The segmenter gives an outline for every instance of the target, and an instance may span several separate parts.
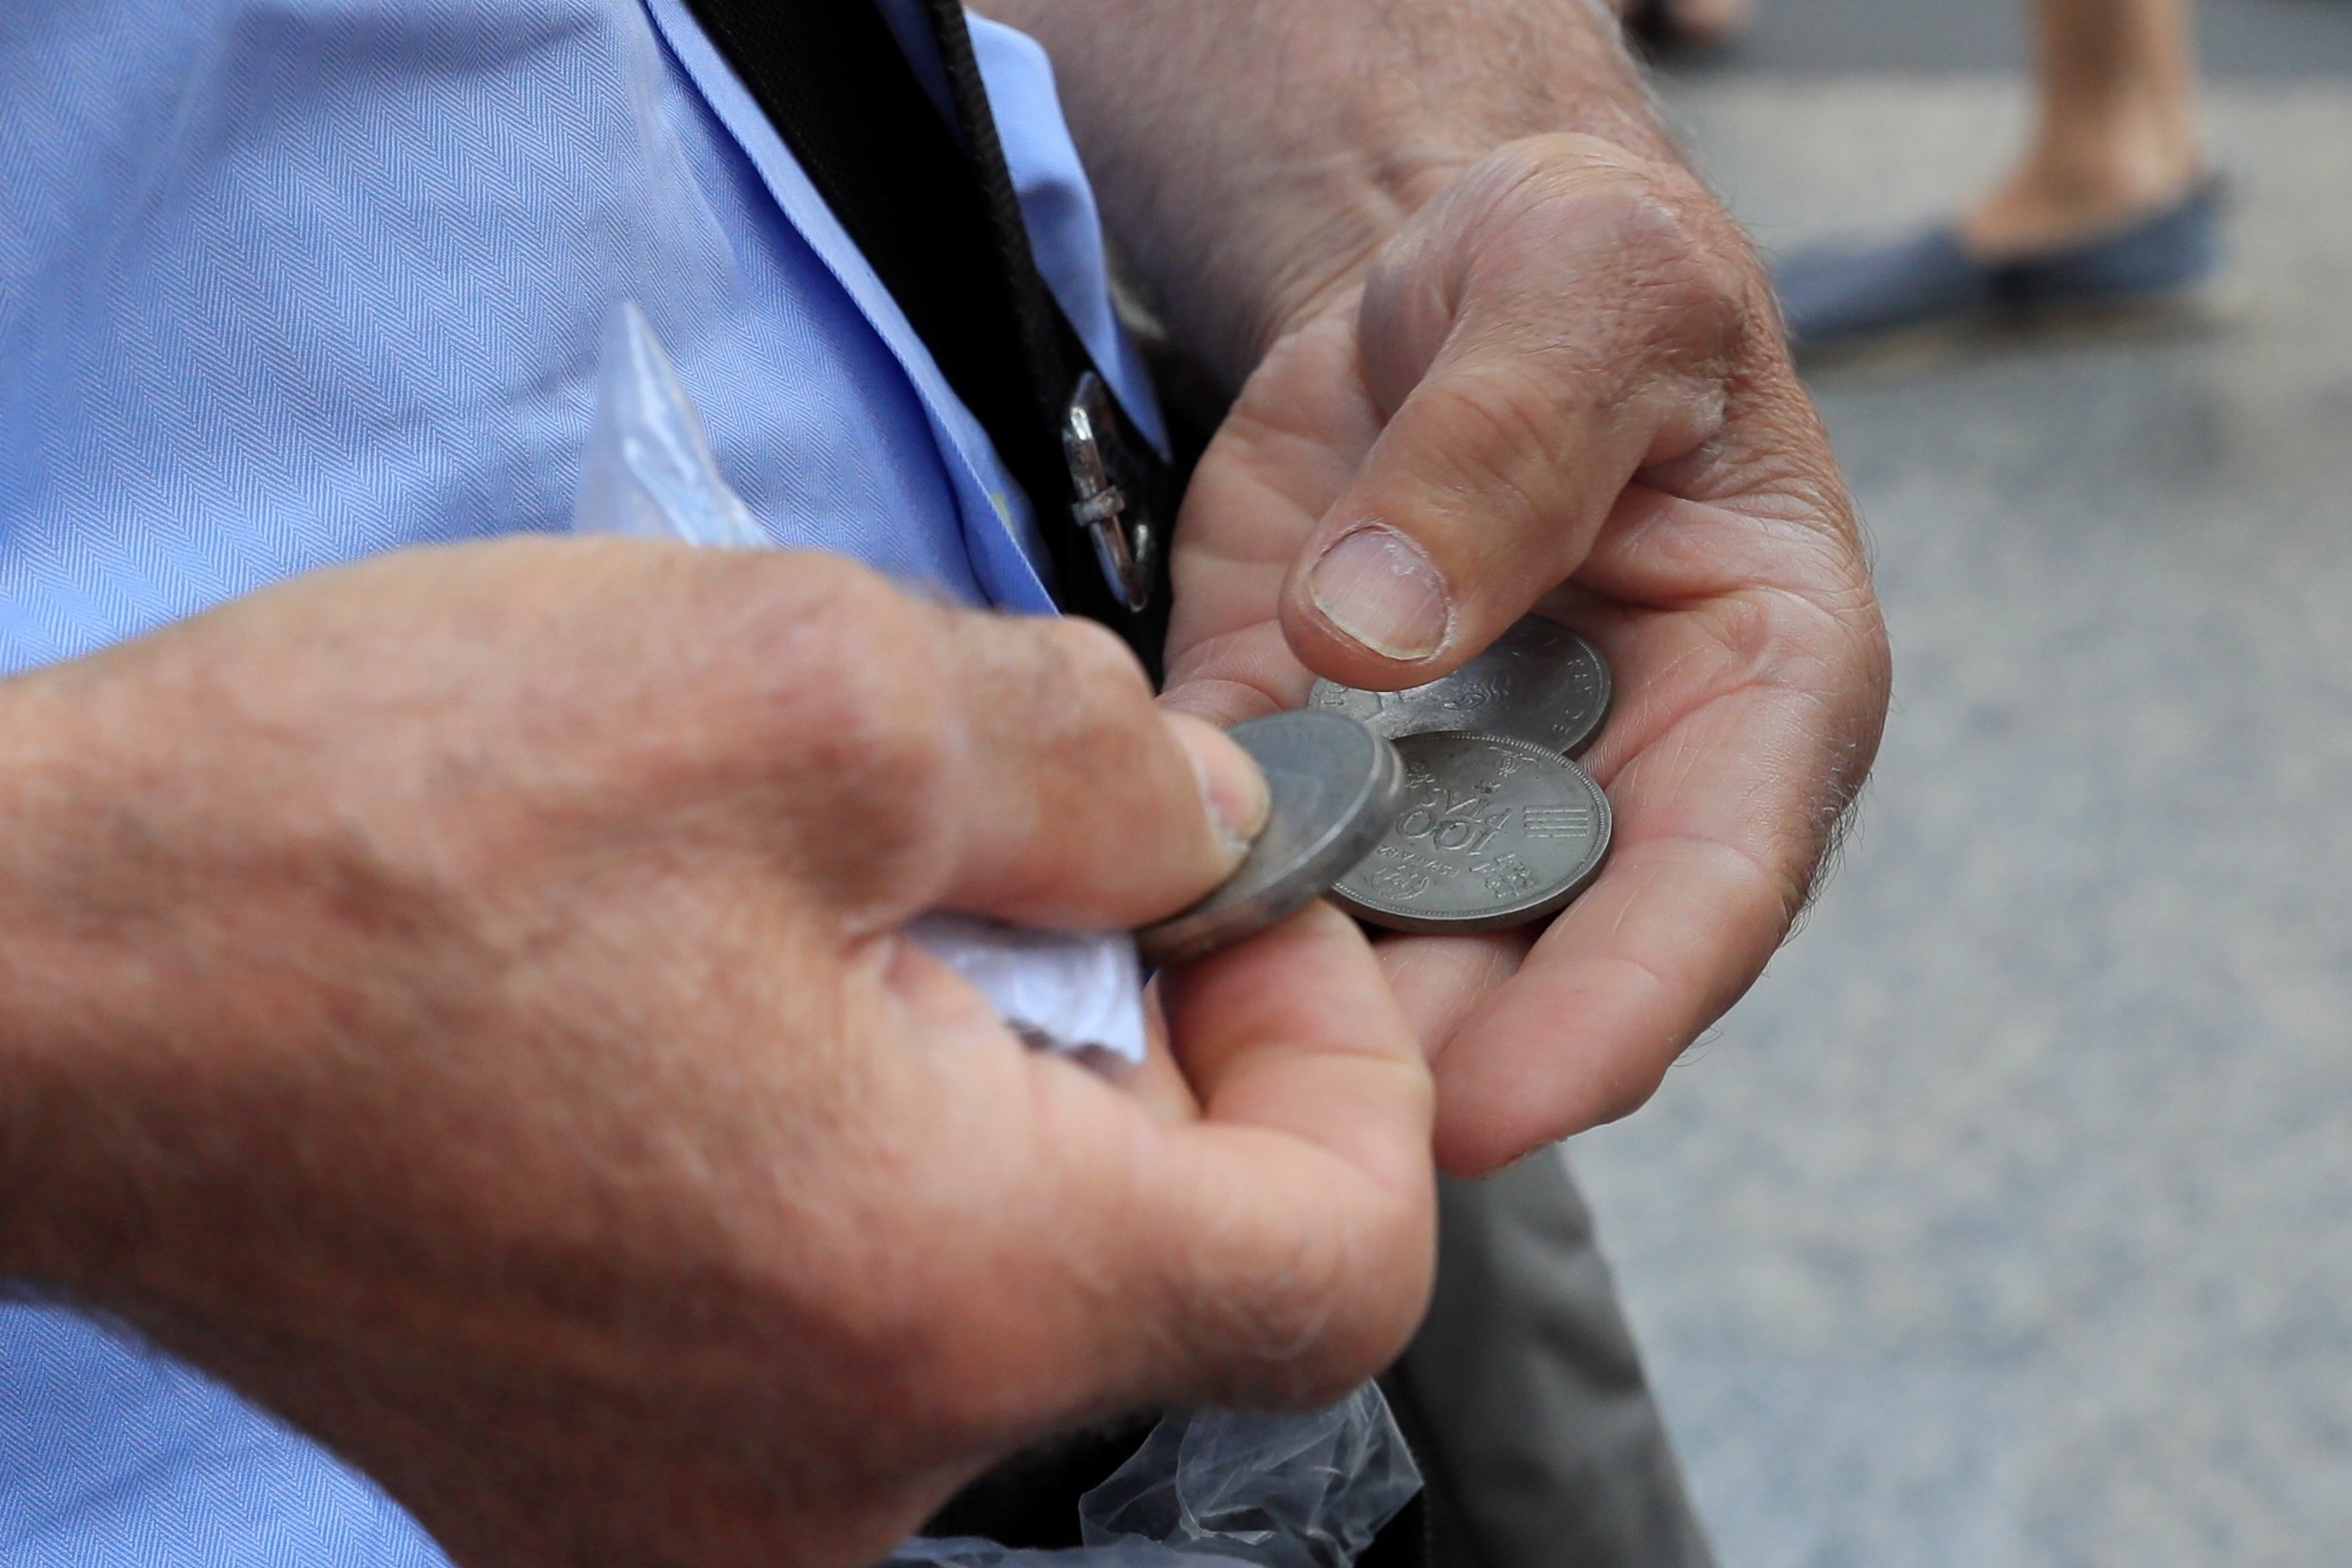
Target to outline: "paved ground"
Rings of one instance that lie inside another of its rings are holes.
[[[2010,69],[2021,59],[2023,33],[2017,0],[1758,0],[1758,23],[1748,41],[1722,63],[1721,72],[1829,73]],[[2210,70],[2224,79],[2242,75],[2336,77],[2352,69],[2352,0],[2202,0],[2198,8],[2202,55]]]
[[[2309,1567],[2352,1562],[2352,77],[2226,81],[2213,120],[2243,188],[2237,266],[2222,318],[2192,330],[1851,365],[1816,383],[1874,533],[1899,659],[1896,710],[1861,835],[1807,933],[1642,1115],[1574,1145],[1727,1568]],[[1927,212],[1989,173],[2013,136],[2022,104],[1998,75],[1916,79],[1712,70],[1672,89],[1709,171],[1769,245]]]

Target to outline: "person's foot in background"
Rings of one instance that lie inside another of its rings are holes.
[[[2221,189],[2207,163],[2198,113],[2188,0],[2034,0],[2039,112],[2032,145],[2011,174],[1950,222],[1893,241],[1826,247],[1792,256],[1775,270],[1790,336],[1806,347],[1823,347],[1932,324],[1999,321],[2082,307],[2108,310],[2176,301],[2214,272],[2221,257]]]
[[[1616,0],[1629,35],[1645,55],[1659,58],[1711,54],[1727,47],[1745,32],[1751,18],[1753,0]]]

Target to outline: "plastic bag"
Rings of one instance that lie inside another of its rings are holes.
[[[1419,1473],[1381,1391],[1369,1384],[1335,1407],[1300,1416],[1202,1411],[1169,1415],[1120,1469],[1080,1500],[1081,1548],[1030,1552],[980,1540],[913,1539],[889,1561],[909,1568],[1190,1568],[1221,1561],[1265,1568],[1345,1568],[1422,1486]],[[766,547],[771,542],[719,470],[698,416],[645,316],[631,303],[618,309],[605,331],[594,414],[574,516],[574,529],[733,548]],[[909,925],[908,935],[984,994],[1009,1025],[1035,1046],[1142,1060],[1144,1049],[1140,964],[1127,933],[1076,935],[1025,931],[968,916],[933,913]]]
[[[574,531],[615,533],[711,546],[757,548],[772,542],[719,472],[697,412],[646,317],[635,303],[624,303],[608,321],[603,343],[594,410],[574,510]]]
[[[634,303],[622,305],[605,328],[593,416],[574,513],[574,529],[721,547],[759,548],[772,543],[716,465],[698,416],[645,316]],[[1132,938],[1122,932],[1073,934],[1021,930],[976,917],[934,913],[909,924],[908,936],[982,993],[1012,1028],[1036,1047],[1102,1054],[1139,1064],[1147,1049],[1139,965]]]
[[[903,1545],[886,1568],[1199,1568],[1202,1563],[1227,1563],[1266,1568],[1346,1568],[1420,1489],[1423,1480],[1380,1389],[1370,1383],[1336,1406],[1301,1416],[1203,1411],[1171,1415],[1159,1424],[1132,1458],[1078,1501],[1082,1546],[1056,1551],[1017,1551],[980,1539],[916,1539]]]

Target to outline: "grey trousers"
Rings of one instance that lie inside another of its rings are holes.
[[[1386,1383],[1426,1472],[1431,1537],[1436,1568],[1711,1568],[1712,1556],[1692,1508],[1606,1266],[1596,1247],[1592,1221],[1562,1159],[1547,1152],[1483,1183],[1443,1182],[1439,1273],[1430,1317]]]

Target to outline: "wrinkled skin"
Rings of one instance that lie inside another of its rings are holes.
[[[1743,993],[1791,927],[1874,752],[1888,695],[1888,653],[1856,525],[1816,413],[1792,374],[1763,274],[1730,219],[1685,173],[1583,136],[1520,141],[1468,168],[1382,247],[1362,279],[1305,304],[1262,359],[1200,467],[1179,527],[1168,701],[1226,722],[1302,701],[1314,676],[1391,690],[1447,673],[1533,606],[1593,637],[1614,667],[1619,705],[1587,763],[1610,791],[1616,820],[1612,858],[1596,884],[1542,931],[1381,940],[1382,963],[1435,1062],[1440,1162],[1473,1173],[1634,1109],[1678,1054]],[[1370,523],[1415,542],[1451,588],[1445,639],[1427,657],[1396,659],[1345,634],[1317,604],[1308,573],[1327,547]]]
[[[0,1270],[122,1316],[330,1442],[380,1479],[466,1564],[849,1564],[870,1560],[990,1457],[1098,1412],[1161,1401],[1318,1402],[1378,1367],[1410,1332],[1429,1283],[1433,1054],[1437,1152],[1475,1171],[1637,1104],[1685,1044],[1743,990],[1788,927],[1876,742],[1886,655],[1850,512],[1743,240],[1688,177],[1655,160],[1636,92],[1574,8],[1272,0],[1237,7],[1069,3],[1036,8],[1073,87],[1075,119],[1118,226],[1194,344],[1248,384],[1187,501],[1170,700],[1223,721],[1301,699],[1311,674],[1396,688],[1442,674],[1538,601],[1599,638],[1619,671],[1622,706],[1591,760],[1617,805],[1617,855],[1604,878],[1540,937],[1364,941],[1327,909],[1169,979],[1167,1058],[1123,1086],[1019,1048],[974,994],[896,935],[933,906],[1081,927],[1140,923],[1187,904],[1233,864],[1192,773],[1245,826],[1253,786],[1222,742],[1157,718],[1134,665],[1096,631],[942,612],[835,561],[571,540],[413,552],[298,581],[100,656],[1,683]],[[1344,636],[1307,578],[1326,545],[1374,521],[1414,541],[1453,585],[1443,646],[1399,660]],[[1504,141],[1494,117],[1616,127],[1620,141]]]
[[[1166,996],[1181,1092],[1146,1095],[1016,1042],[977,994],[898,934],[917,910],[949,907],[1051,925],[1112,928],[1170,913],[1221,879],[1264,805],[1262,782],[1221,734],[1159,713],[1134,658],[1098,627],[943,610],[826,556],[543,539],[404,553],[294,581],[107,653],[0,684],[0,824],[14,849],[0,888],[0,1271],[123,1317],[325,1440],[372,1473],[466,1565],[852,1563],[874,1560],[987,1459],[1053,1428],[1155,1401],[1323,1402],[1391,1357],[1423,1309],[1433,1250],[1428,1073],[1360,936],[1325,909],[1184,974]]]

